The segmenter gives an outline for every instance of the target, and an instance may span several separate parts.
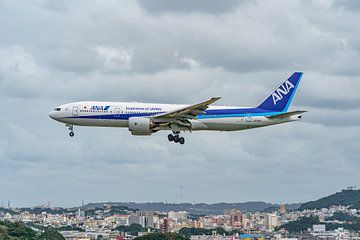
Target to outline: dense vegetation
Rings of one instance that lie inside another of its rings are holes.
[[[65,238],[56,230],[52,228],[49,228],[47,229],[36,239],[41,240],[65,240]]]
[[[183,235],[175,233],[153,233],[138,237],[133,240],[189,240],[189,238],[183,236]]]
[[[16,212],[10,209],[6,208],[4,208],[0,207],[0,212],[5,213],[9,213],[13,215],[14,214],[16,214]]]
[[[28,212],[34,214],[40,214],[44,212],[51,214],[60,214],[74,212],[77,210],[72,210],[72,211],[67,209],[61,208],[49,208],[39,207],[35,207],[33,208],[20,208],[20,211],[23,212]]]
[[[228,231],[220,227],[213,229],[195,228],[185,228],[187,227],[180,229],[179,233],[184,236],[189,237],[192,235],[212,235],[212,232],[216,230],[217,234],[224,235],[232,235],[237,233],[242,234],[242,232],[238,230]]]
[[[315,224],[320,224],[320,222],[318,218],[314,217],[302,217],[295,221],[291,222],[290,222],[279,227],[279,229],[284,229],[292,233],[298,233],[304,231],[305,231],[309,228],[313,228],[311,227]]]
[[[33,230],[25,225],[24,223],[20,222],[15,222],[15,223],[7,221],[3,221],[5,222],[0,222],[0,239],[18,239],[35,240],[37,236],[37,233]]]
[[[334,230],[338,228],[344,228],[350,230],[356,231],[360,231],[360,218],[354,218],[345,214],[347,216],[346,218],[350,217],[352,219],[349,222],[340,224],[338,223],[324,223],[320,222],[318,218],[312,217],[306,217],[300,218],[296,221],[290,222],[279,227],[278,229],[284,229],[292,233],[298,233],[304,231],[305,231],[310,228],[312,228],[312,225],[317,224],[322,224],[326,225],[326,229],[329,230]],[[342,218],[346,216],[342,215],[338,215],[336,216]]]
[[[134,236],[138,235],[139,232],[146,232],[147,230],[147,228],[143,228],[141,225],[137,224],[132,224],[129,226],[122,225],[115,228],[115,230],[117,230],[121,232],[128,233]]]
[[[329,230],[333,230],[339,228],[344,228],[350,230],[356,231],[360,231],[360,220],[359,218],[350,223],[337,224],[335,223],[326,223],[326,229]]]
[[[356,220],[357,218],[353,216],[351,216],[345,213],[341,212],[336,212],[333,214],[334,215],[325,219],[328,221],[332,221],[337,220],[343,222],[350,222]]]
[[[227,232],[222,228],[211,229],[197,228],[182,228],[181,230],[180,228],[179,234],[183,235],[187,237],[190,237],[192,235],[212,235],[212,232],[215,231],[220,235],[227,234]]]
[[[61,234],[58,233],[55,229],[49,228],[45,229],[44,232],[40,233],[37,232],[32,229],[21,222],[15,222],[15,223],[7,221],[2,221],[4,222],[0,222],[0,239],[3,240],[43,240],[47,239],[58,240],[64,240],[64,239]]]
[[[300,206],[299,210],[310,209],[316,209],[327,208],[333,205],[337,205],[350,206],[353,208],[360,209],[360,190],[344,190],[342,191],[337,193],[320,199],[318,200],[305,203]]]

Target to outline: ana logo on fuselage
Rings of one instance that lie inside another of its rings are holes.
[[[109,106],[93,106],[89,109],[92,111],[106,111],[111,107]]]
[[[288,94],[290,91],[290,90],[294,88],[294,86],[291,82],[287,80],[286,82],[282,84],[279,88],[272,93],[272,97],[274,105],[276,105],[278,101],[282,100],[284,96]]]

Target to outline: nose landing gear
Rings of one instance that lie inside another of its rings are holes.
[[[172,132],[175,134],[169,134],[168,136],[168,140],[170,141],[174,141],[176,143],[180,143],[182,146],[185,142],[185,141],[184,137],[180,137],[179,134],[181,132]]]
[[[73,129],[73,125],[70,125],[68,126],[70,131],[69,135],[70,137],[74,137],[75,133],[74,135]]]

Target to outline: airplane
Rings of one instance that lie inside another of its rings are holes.
[[[273,91],[264,101],[254,108],[250,108],[223,106],[212,106],[212,104],[220,99],[220,97],[212,97],[211,99],[192,105],[184,105],[130,102],[110,102],[88,101],[76,102],[65,104],[55,108],[49,113],[49,117],[57,121],[64,123],[70,130],[69,136],[74,138],[73,126],[119,127],[128,128],[132,135],[141,136],[150,135],[162,130],[173,131],[168,136],[168,140],[176,143],[185,144],[185,138],[180,136],[180,132],[191,131],[205,130],[222,131],[233,131],[249,129],[285,123],[300,120],[306,111],[294,111],[288,112],[289,107],[300,82],[303,74],[302,72],[294,72],[291,76]]]

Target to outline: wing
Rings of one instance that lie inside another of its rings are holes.
[[[219,97],[214,97],[204,102],[203,102],[188,106],[174,110],[165,113],[157,114],[159,115],[150,116],[154,119],[164,119],[181,120],[192,119],[196,117],[198,115],[204,113],[204,112],[209,106],[211,104],[219,100],[221,98]]]

